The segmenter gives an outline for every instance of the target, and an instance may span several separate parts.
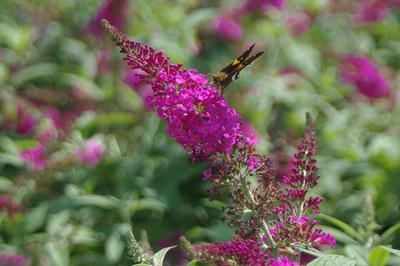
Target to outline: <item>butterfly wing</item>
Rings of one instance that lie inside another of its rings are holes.
[[[225,67],[221,70],[219,71],[229,75],[230,73],[230,72],[234,71],[239,65],[243,63],[250,54],[255,45],[256,44],[253,44],[241,55],[237,58],[231,63]]]
[[[253,56],[252,56],[237,66],[234,70],[229,73],[222,84],[222,85],[227,84],[224,86],[226,86],[231,82],[234,80],[237,80],[239,77],[240,71],[251,64],[262,55],[263,55],[264,52],[262,51]]]

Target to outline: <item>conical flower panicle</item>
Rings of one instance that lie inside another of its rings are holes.
[[[130,41],[114,27],[107,22],[103,20],[103,26],[112,39],[125,55],[124,59],[128,62],[131,68],[141,70],[137,75],[138,79],[151,86],[152,92],[148,97],[149,108],[155,108],[160,118],[167,122],[167,132],[182,145],[195,160],[204,160],[217,153],[223,153],[231,151],[232,147],[241,133],[240,128],[241,119],[238,113],[230,107],[218,89],[208,85],[208,81],[204,75],[200,74],[195,70],[187,70],[181,69],[181,65],[169,63],[169,58],[164,56],[161,51],[157,52],[152,48],[137,42]]]

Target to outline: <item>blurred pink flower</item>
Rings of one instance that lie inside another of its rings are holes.
[[[296,37],[300,36],[308,31],[312,23],[312,19],[308,13],[302,10],[298,10],[292,13],[291,13],[286,22],[287,27],[292,31],[292,34]]]
[[[12,197],[8,195],[0,195],[0,211],[5,211],[9,214],[13,214],[22,210],[22,208],[20,204],[14,201]]]
[[[36,119],[21,106],[18,106],[17,109],[17,117],[16,132],[20,134],[28,134],[32,133],[36,123]]]
[[[145,106],[147,110],[150,110],[151,108],[150,98],[152,94],[152,89],[150,85],[146,84],[146,73],[138,69],[133,69],[126,73],[122,80],[125,84],[131,88],[140,95]]]
[[[20,254],[10,253],[0,253],[0,265],[9,266],[25,266],[30,265],[30,261],[24,256]]]
[[[27,149],[22,151],[19,155],[20,159],[26,163],[29,167],[35,170],[41,170],[45,167],[47,159],[45,153],[45,148],[42,144],[38,144],[36,147]]]
[[[354,18],[356,22],[361,23],[375,22],[380,21],[386,18],[389,14],[389,8],[388,4],[384,1],[380,0],[365,0],[367,1],[362,1],[361,5],[354,12]]]
[[[214,29],[220,37],[233,41],[241,38],[243,34],[243,31],[241,25],[236,21],[226,15],[220,15],[215,19],[214,24]]]
[[[89,31],[97,37],[101,37],[105,34],[101,24],[101,19],[106,19],[112,24],[119,28],[123,28],[126,23],[127,18],[127,14],[129,3],[127,0],[104,0],[97,13],[90,22],[88,26]]]
[[[283,256],[275,259],[272,259],[269,265],[270,266],[299,266],[301,265],[296,262],[289,261],[289,259],[285,256]]]
[[[371,60],[366,57],[357,55],[350,54],[345,57],[340,68],[340,73],[344,82],[349,84],[355,86],[360,93],[372,99],[377,99],[389,95],[391,91],[391,86],[388,80],[385,79],[385,78],[379,70],[377,65],[374,64]]]
[[[95,165],[100,161],[103,156],[105,152],[105,147],[102,142],[98,139],[96,138],[92,138],[94,139],[87,140],[84,145],[83,147],[79,148],[76,152],[76,154],[82,163],[90,165]]]
[[[242,136],[244,136],[249,144],[256,144],[259,140],[259,136],[258,136],[256,131],[253,126],[249,123],[248,123],[243,120],[242,121],[240,129]]]
[[[280,10],[284,9],[286,6],[286,1],[284,0],[247,0],[243,6],[242,9],[248,12],[266,12],[272,9],[273,8]]]

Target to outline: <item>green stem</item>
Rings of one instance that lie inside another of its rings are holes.
[[[257,203],[254,198],[254,197],[249,189],[249,188],[246,181],[245,175],[240,175],[240,181],[242,190],[247,198],[255,205],[257,205]],[[262,229],[264,233],[268,238],[270,244],[274,249],[276,246],[276,244],[269,230],[267,223],[262,219],[261,221]]]

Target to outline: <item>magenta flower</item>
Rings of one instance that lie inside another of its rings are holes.
[[[288,28],[292,31],[292,34],[296,37],[298,37],[302,35],[308,31],[312,23],[312,20],[310,16],[307,12],[300,10],[293,12],[287,19],[286,24]]]
[[[101,160],[105,152],[105,147],[101,141],[98,139],[94,138],[89,140],[88,140],[84,143],[83,147],[79,148],[76,152],[76,154],[82,163],[94,166],[95,165]]]
[[[20,159],[24,162],[31,168],[35,170],[40,170],[44,169],[47,161],[47,157],[45,153],[45,149],[44,145],[40,144],[39,143],[36,147],[27,149],[22,151],[19,155]]]
[[[389,14],[389,8],[388,4],[384,1],[380,0],[371,0],[369,1],[362,1],[361,5],[358,9],[354,11],[354,18],[356,22],[360,23],[364,23],[375,22],[380,21],[386,18]]]
[[[389,82],[381,73],[378,68],[371,60],[366,57],[357,55],[352,55],[350,54],[345,57],[342,64],[340,68],[340,73],[344,82],[349,84],[355,86],[360,93],[372,99],[377,99],[389,95],[391,91],[391,86]]]
[[[286,1],[284,0],[247,0],[244,4],[242,8],[246,11],[249,12],[266,12],[272,9],[273,8],[280,10],[284,9],[286,6]]]
[[[101,24],[101,19],[105,19],[109,21],[114,25],[119,28],[123,28],[126,22],[128,13],[127,13],[129,6],[129,1],[125,0],[104,0],[97,13],[90,22],[88,26],[89,31],[97,37],[99,38],[103,35],[104,31]]]
[[[17,109],[17,117],[16,132],[20,134],[24,134],[24,135],[32,133],[33,130],[36,124],[36,119],[28,112],[21,106],[18,106]]]
[[[289,261],[289,259],[285,256],[283,256],[276,259],[272,259],[269,265],[267,266],[299,266],[301,265],[296,262],[293,262]]]
[[[243,33],[243,29],[239,23],[229,16],[225,15],[220,15],[215,19],[214,24],[214,29],[220,37],[226,39],[231,40],[233,41],[238,40],[242,37]]]
[[[245,138],[247,143],[254,145],[255,144],[259,141],[259,137],[256,131],[252,125],[243,120],[241,123],[241,127],[240,129],[242,133],[242,134]]]
[[[231,265],[230,262],[234,261],[240,265],[249,266],[267,266],[267,262],[270,255],[267,251],[262,250],[262,245],[255,240],[238,240],[236,241],[215,243],[209,244],[197,245],[193,245],[195,256],[197,255],[208,262],[212,263],[216,263],[218,265]]]
[[[19,254],[9,253],[0,253],[0,265],[9,266],[25,266],[30,265],[30,261],[24,256]]]
[[[225,99],[217,88],[208,85],[208,81],[205,76],[194,70],[182,70],[181,65],[169,64],[169,58],[164,56],[161,51],[155,52],[153,48],[127,40],[116,28],[104,23],[112,38],[121,49],[121,52],[126,54],[125,59],[133,70],[140,70],[141,74],[137,75],[136,83],[144,83],[151,86],[152,94],[148,97],[150,107],[156,109],[160,118],[167,122],[167,130],[170,136],[174,137],[188,152],[194,159],[203,159],[220,152],[229,152],[240,133],[240,125],[241,119],[237,112],[229,106]]]

